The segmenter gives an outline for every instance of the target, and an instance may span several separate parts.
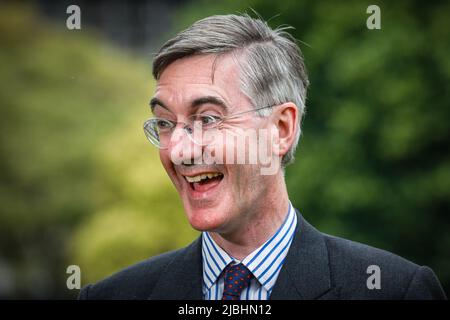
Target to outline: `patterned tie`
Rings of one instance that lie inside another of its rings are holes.
[[[224,288],[222,300],[240,300],[240,296],[244,288],[248,286],[253,276],[251,272],[241,263],[234,265],[229,265],[225,268],[224,273]]]

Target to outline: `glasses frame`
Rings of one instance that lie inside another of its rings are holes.
[[[173,130],[180,124],[184,124],[183,125],[182,129],[187,133],[190,138],[194,143],[199,144],[193,139],[190,125],[185,123],[181,121],[177,122],[162,118],[158,118],[154,117],[149,119],[145,121],[143,127],[144,133],[151,144],[155,146],[159,149],[166,149],[169,147],[161,147],[160,140],[154,136],[149,133],[147,134],[148,129],[147,128],[148,125],[158,120],[163,120],[168,122],[172,124],[170,130],[172,130],[171,134],[173,134]],[[211,115],[206,114],[203,116],[209,116],[213,118],[217,119],[213,126],[206,130],[215,129],[228,120],[237,118],[244,114],[274,107],[274,105],[270,105],[262,107],[241,112],[222,117],[221,116]],[[189,117],[197,116],[202,114],[194,114]],[[155,139],[156,141],[152,140]],[[151,137],[148,136],[151,135]]]

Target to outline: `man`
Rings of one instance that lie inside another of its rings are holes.
[[[433,271],[427,267],[419,266],[393,254],[357,243],[323,234],[310,225],[290,203],[284,178],[284,167],[292,161],[299,139],[301,121],[304,111],[308,81],[302,56],[294,41],[283,29],[272,30],[264,21],[247,16],[226,15],[210,17],[199,21],[167,42],[156,55],[152,71],[158,84],[151,105],[154,116],[143,125],[148,138],[160,151],[160,159],[181,197],[187,217],[193,228],[202,231],[201,237],[185,248],[155,257],[128,268],[96,284],[86,286],[80,293],[80,299],[209,299],[213,300],[318,299],[443,299],[445,295]]]

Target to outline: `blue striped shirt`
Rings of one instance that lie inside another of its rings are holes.
[[[242,291],[241,296],[241,300],[268,300],[278,277],[280,271],[293,239],[297,223],[297,217],[295,211],[289,202],[289,212],[284,222],[274,235],[258,248],[241,261],[232,257],[219,247],[207,232],[202,233],[203,286],[203,296],[205,300],[221,300],[223,292],[224,282],[223,271],[228,264],[242,263],[251,271],[254,276],[249,286]]]

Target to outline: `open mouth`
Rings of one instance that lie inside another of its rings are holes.
[[[223,178],[224,177],[222,173],[216,172],[213,172],[209,173],[205,173],[194,176],[184,176],[186,180],[190,186],[192,190],[200,192],[204,192],[218,185]]]

